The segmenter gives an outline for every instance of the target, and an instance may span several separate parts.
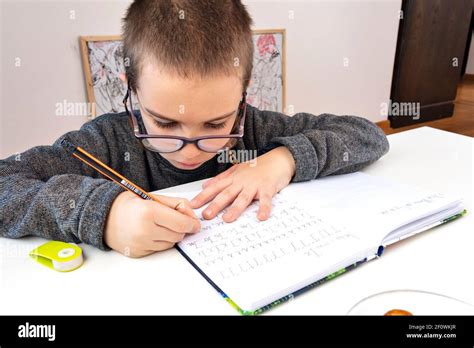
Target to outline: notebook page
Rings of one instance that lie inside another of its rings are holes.
[[[384,237],[391,231],[410,222],[452,206],[456,200],[439,193],[428,192],[361,173],[353,173],[314,180],[309,182],[291,184],[273,198],[273,208],[269,220],[261,222],[256,218],[259,202],[254,202],[237,221],[229,224],[222,221],[222,213],[210,221],[201,219],[201,233],[187,236],[180,244],[180,248],[231,298],[241,307],[248,310],[255,309],[292,292],[337,270],[374,253]],[[168,192],[167,195],[192,199],[200,190],[184,194]],[[196,210],[199,218],[204,207]]]
[[[201,231],[196,234],[190,234],[178,245],[198,266],[218,286],[241,307],[247,310],[255,309],[290,293],[348,265],[348,258],[358,261],[367,255],[368,244],[364,234],[355,234],[340,223],[323,219],[298,205],[295,200],[278,194],[274,197],[271,217],[266,221],[259,221],[256,217],[258,209],[258,202],[254,202],[234,223],[225,223],[222,219],[223,211],[213,220],[201,220]],[[187,198],[192,198],[197,192],[187,193]],[[197,212],[200,217],[203,207]]]
[[[364,229],[369,234],[374,236],[374,242],[380,241],[392,231],[411,222],[457,205],[463,200],[438,192],[434,192],[390,181],[386,179],[358,172],[350,174],[341,175],[318,179],[313,181],[293,184],[282,190],[282,195],[297,198],[301,205],[311,206],[311,210],[320,212],[324,217],[337,216],[351,223],[351,228],[358,229]]]

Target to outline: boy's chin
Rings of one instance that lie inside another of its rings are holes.
[[[192,162],[194,163],[188,162],[182,162],[171,159],[167,159],[173,166],[179,169],[190,170],[196,169],[198,168],[206,162],[208,160],[204,160],[200,162]]]

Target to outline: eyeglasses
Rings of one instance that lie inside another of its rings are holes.
[[[133,104],[131,87],[129,85],[123,101],[125,109],[129,116],[131,125],[135,136],[143,145],[147,149],[154,152],[167,153],[176,152],[180,150],[187,144],[194,144],[202,151],[212,153],[216,153],[227,150],[236,145],[239,139],[243,137],[244,133],[244,125],[246,113],[246,92],[244,91],[238,107],[238,114],[233,129],[235,132],[235,126],[239,119],[238,134],[214,135],[202,136],[190,138],[178,136],[148,134],[145,128],[145,133],[141,133],[139,127],[137,119],[133,112],[132,108]],[[129,110],[127,103],[131,106]]]

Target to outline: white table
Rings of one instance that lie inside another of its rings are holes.
[[[464,197],[468,214],[462,218],[389,247],[380,259],[370,262],[334,280],[305,293],[289,303],[277,307],[268,314],[345,314],[353,305],[366,296],[387,290],[402,289],[419,289],[445,294],[474,304],[474,280],[472,276],[474,264],[474,227],[472,202],[473,192],[473,138],[425,127],[389,136],[391,149],[388,155],[362,171],[367,173],[448,193],[459,194]],[[238,314],[174,248],[139,260],[127,258],[113,251],[107,253],[81,243],[86,259],[82,267],[72,272],[64,273],[55,272],[34,262],[28,255],[29,251],[45,241],[39,238],[29,238],[14,240],[0,238],[0,315],[15,315],[121,314],[125,315],[186,314]],[[182,191],[198,188],[198,182],[179,186]]]

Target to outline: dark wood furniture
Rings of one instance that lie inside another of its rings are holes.
[[[454,110],[457,86],[463,69],[464,59],[469,34],[471,30],[471,20],[473,16],[474,0],[402,0],[402,11],[403,17],[400,22],[391,93],[391,100],[393,104],[400,103],[419,103],[420,109],[420,114],[418,119],[408,107],[398,107],[398,113],[389,114],[390,126],[394,128],[451,116]]]

